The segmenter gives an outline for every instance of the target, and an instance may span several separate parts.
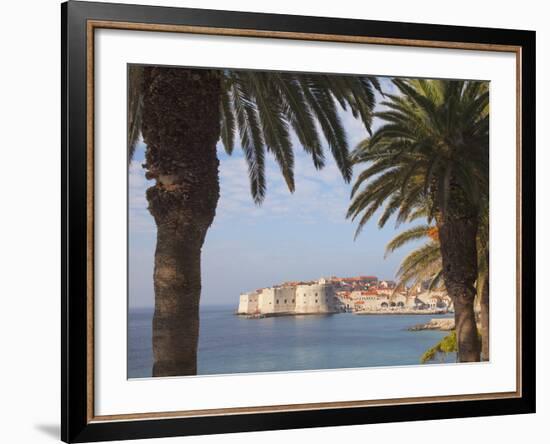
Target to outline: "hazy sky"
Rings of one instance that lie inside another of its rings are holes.
[[[375,275],[382,279],[392,279],[400,261],[414,246],[405,247],[384,259],[385,244],[397,233],[392,218],[383,230],[377,227],[377,214],[365,227],[358,239],[353,241],[356,224],[344,218],[350,201],[351,185],[344,182],[327,147],[325,151],[327,163],[324,169],[318,172],[294,136],[296,193],[289,193],[278,167],[269,155],[266,161],[267,189],[266,198],[261,206],[255,205],[251,197],[246,164],[239,145],[229,157],[218,143],[221,195],[213,224],[208,232],[202,254],[202,304],[238,304],[239,293],[291,280],[308,280],[326,276]],[[142,166],[145,146],[140,143],[129,169],[129,304],[134,307],[152,306],[154,300],[152,275],[156,232],[154,222],[147,209],[145,190],[154,183],[146,180]],[[348,112],[341,113],[351,149],[367,135],[364,126]],[[383,90],[388,92],[392,86],[386,79],[383,83]]]

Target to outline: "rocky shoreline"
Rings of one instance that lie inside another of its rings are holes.
[[[352,314],[359,315],[415,315],[440,315],[450,313],[446,310],[442,309],[394,309],[390,310],[371,310],[357,311]]]
[[[432,319],[426,323],[418,324],[407,329],[410,331],[434,330],[445,331],[450,331],[455,329],[455,323],[454,318],[444,318],[440,319]]]

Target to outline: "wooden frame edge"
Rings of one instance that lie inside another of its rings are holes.
[[[190,410],[184,411],[174,411],[109,415],[95,416],[89,423],[94,423],[133,420],[146,420],[176,418],[188,418],[237,415],[244,414],[274,413],[304,411],[314,411],[347,408],[375,407],[416,404],[420,402],[424,404],[433,404],[447,402],[457,402],[487,400],[520,398],[521,394],[517,392],[503,392],[484,394],[437,396],[429,397],[421,397],[399,398],[381,400],[347,401],[300,404],[289,404],[266,406]]]
[[[87,403],[86,410],[88,423],[94,419],[95,403],[95,373],[94,369],[95,361],[95,342],[94,327],[95,323],[94,298],[94,253],[95,249],[94,240],[94,214],[95,209],[94,198],[94,159],[95,114],[94,77],[95,62],[94,55],[94,28],[87,25],[86,42],[86,73],[87,77],[86,94],[86,105],[87,119],[86,132],[87,136],[86,157],[87,172],[86,176],[87,194],[87,219],[86,223],[87,231],[87,296],[86,300],[87,322],[87,333],[88,337],[87,344]]]
[[[350,408],[425,403],[455,402],[474,400],[503,399],[520,398],[522,394],[522,349],[521,345],[522,297],[522,276],[521,272],[522,252],[521,232],[522,174],[522,107],[522,47],[518,45],[506,45],[389,38],[297,33],[228,28],[220,28],[182,25],[168,25],[99,20],[87,20],[87,42],[86,46],[87,74],[86,90],[87,94],[87,148],[87,243],[88,247],[87,260],[87,336],[87,424],[114,421],[232,415],[246,413],[293,412],[295,411],[332,409],[346,407]],[[156,412],[94,416],[94,262],[93,250],[94,242],[94,54],[94,31],[99,28],[144,31],[185,33],[230,36],[253,37],[383,45],[505,52],[516,53],[516,116],[517,194],[516,198],[517,212],[517,299],[517,317],[516,370],[517,386],[516,392],[445,396],[405,398],[386,400],[374,400],[282,405],[165,412]]]
[[[430,40],[408,39],[330,34],[277,31],[216,27],[181,25],[154,24],[134,22],[99,20],[90,19],[87,26],[93,29],[97,28],[155,32],[163,32],[240,37],[272,38],[279,39],[328,42],[343,43],[373,44],[375,45],[416,47],[450,49],[472,50],[502,52],[518,52],[522,47],[515,45],[489,44],[481,43],[455,42]]]

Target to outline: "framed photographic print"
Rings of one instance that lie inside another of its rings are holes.
[[[62,440],[80,442],[526,413],[535,412],[535,32],[524,31],[68,1],[62,5],[62,240]]]

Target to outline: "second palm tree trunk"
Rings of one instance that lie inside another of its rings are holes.
[[[455,320],[458,350],[458,362],[476,362],[480,360],[480,345],[477,330],[474,308],[474,304],[476,293],[475,283],[477,278],[477,249],[476,245],[477,225],[477,217],[473,215],[454,215],[446,217],[438,222],[444,280],[447,291],[453,302],[455,311]]]
[[[154,357],[153,376],[170,376],[193,375],[197,373],[197,352],[199,332],[199,304],[201,289],[201,251],[207,231],[213,221],[219,196],[218,161],[216,153],[216,146],[220,130],[219,96],[220,92],[219,74],[215,71],[156,67],[149,67],[144,69],[142,133],[146,146],[146,178],[156,180],[156,184],[147,190],[148,209],[154,218],[157,228],[157,241],[155,253],[154,276],[155,308],[153,322],[153,353]]]
[[[481,290],[480,305],[480,329],[482,341],[481,352],[481,359],[484,361],[489,361],[490,357],[490,340],[489,335],[490,331],[489,310],[489,278],[487,275],[483,281],[483,285]]]

